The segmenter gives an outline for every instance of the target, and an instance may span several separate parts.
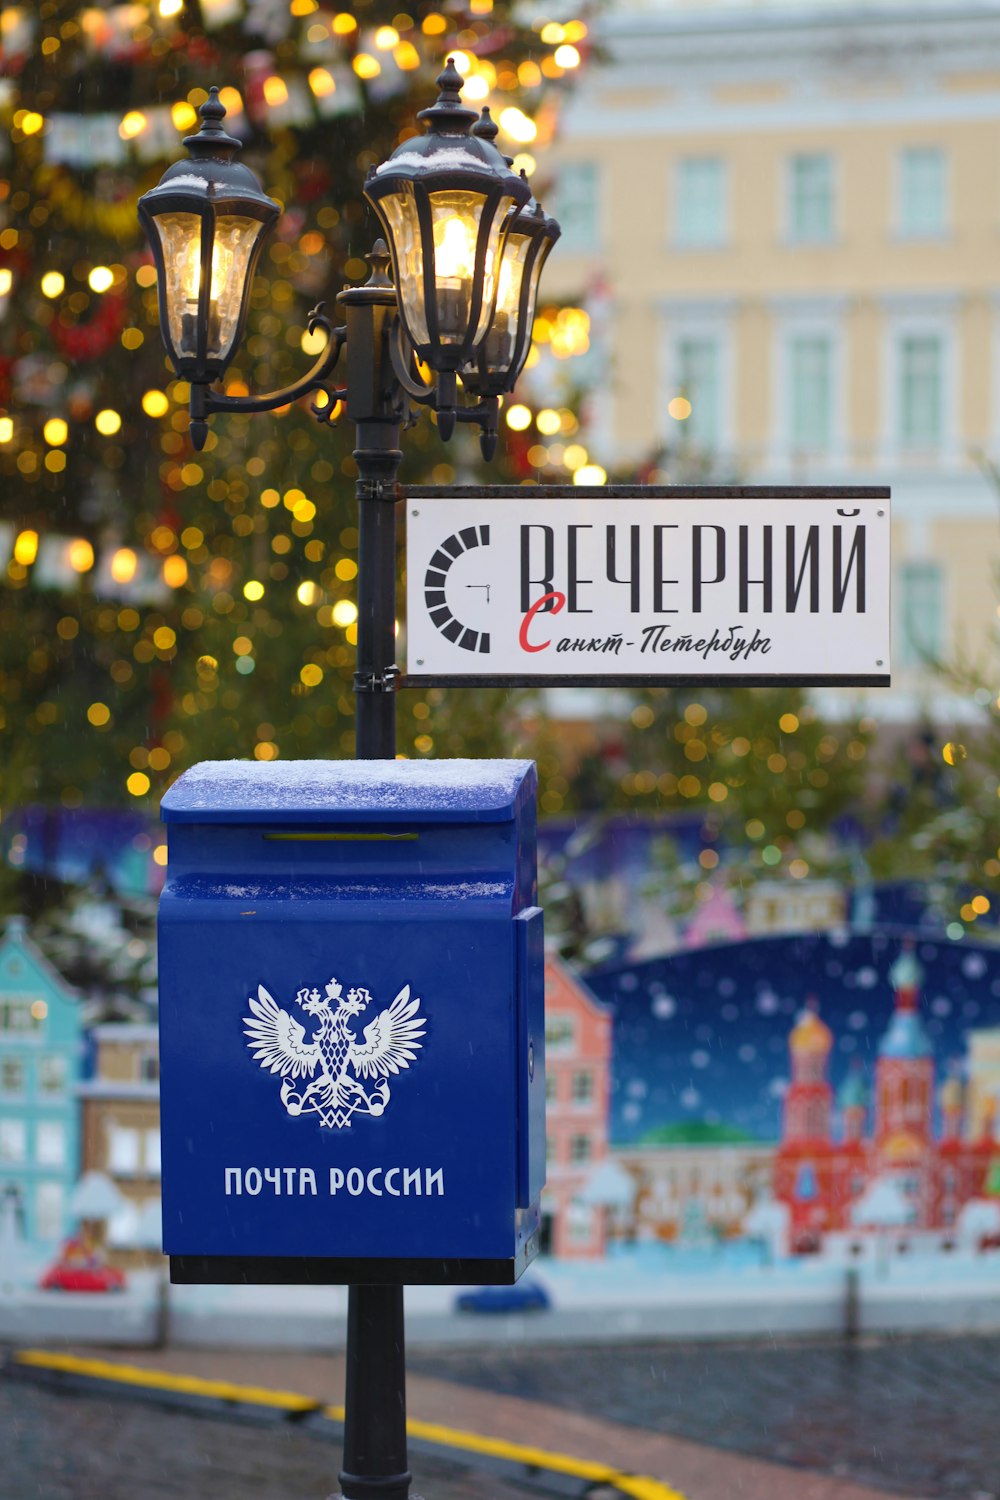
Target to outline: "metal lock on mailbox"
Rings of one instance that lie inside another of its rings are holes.
[[[170,852],[159,917],[164,1246],[175,1282],[514,1282],[537,1251],[540,1193],[546,1176],[542,916],[536,902],[535,768],[530,761],[205,762],[182,775],[162,800]]]

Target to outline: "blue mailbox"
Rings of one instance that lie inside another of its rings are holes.
[[[162,799],[170,852],[159,918],[162,1148],[164,1243],[174,1282],[510,1283],[538,1251],[539,1196],[546,1176],[542,920],[536,902],[535,768],[530,761],[432,761],[205,762],[184,773]]]

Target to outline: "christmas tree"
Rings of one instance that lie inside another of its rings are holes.
[[[530,176],[553,127],[560,93],[587,51],[584,21],[522,23],[510,0],[463,0],[443,11],[422,0],[406,12],[377,0],[342,10],[324,0],[173,0],[103,6],[46,0],[3,9],[1,98],[11,137],[0,183],[0,470],[0,565],[6,570],[0,594],[0,804],[149,805],[184,766],[207,756],[340,756],[352,753],[356,554],[353,430],[317,425],[305,402],[271,416],[218,419],[200,455],[188,437],[187,388],[171,374],[158,332],[155,273],[136,218],[136,200],[179,155],[210,84],[221,85],[227,129],[244,139],[243,155],[285,211],[256,277],[245,342],[226,383],[231,393],[281,388],[311,364],[310,305],[369,275],[364,258],[378,230],[361,192],[366,171],[419,129],[414,113],[434,100],[434,79],[449,54],[464,75],[466,102],[493,107],[501,145]],[[400,750],[413,755],[511,750],[500,702],[411,693],[400,698]],[[447,484],[476,474],[475,442],[466,434],[445,448],[426,416],[407,438],[403,480]],[[551,344],[561,311],[542,308],[541,333]],[[521,478],[526,462],[517,453],[492,478]]]

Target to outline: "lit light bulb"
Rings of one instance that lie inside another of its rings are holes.
[[[455,215],[444,221],[439,220],[434,227],[435,249],[435,265],[438,277],[448,280],[471,278],[474,267],[476,235],[475,226]]]

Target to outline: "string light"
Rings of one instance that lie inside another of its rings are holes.
[[[70,541],[66,551],[66,558],[69,565],[75,572],[82,574],[91,570],[94,566],[95,556],[92,544],[84,538],[75,538]]]
[[[336,700],[350,674],[357,635],[357,604],[330,595],[358,579],[354,528],[326,533],[334,478],[343,455],[305,456],[311,493],[257,489],[272,457],[264,446],[237,459],[232,436],[221,427],[209,436],[219,461],[203,467],[191,452],[187,428],[188,384],[167,375],[158,357],[142,365],[130,355],[147,347],[157,279],[154,265],[129,258],[127,270],[107,248],[108,264],[90,265],[86,250],[67,254],[61,269],[38,267],[33,284],[51,304],[39,321],[57,337],[65,365],[94,361],[93,379],[66,386],[66,415],[52,416],[53,400],[32,402],[33,422],[0,415],[0,444],[19,443],[4,459],[31,481],[79,462],[82,484],[89,496],[88,470],[121,489],[112,472],[126,461],[120,437],[137,405],[151,425],[141,435],[153,445],[162,498],[134,506],[143,543],[127,544],[128,531],[104,547],[93,583],[61,603],[68,612],[50,634],[61,652],[90,635],[118,637],[107,658],[109,679],[120,689],[142,680],[142,665],[161,661],[220,627],[227,630],[225,647],[199,656],[195,683],[178,669],[173,713],[182,725],[201,714],[237,713],[244,700],[239,679],[252,673],[263,645],[295,629],[312,630],[312,641],[286,671],[298,696],[323,687],[305,713],[283,725],[262,725],[243,752],[266,761],[295,750],[285,737],[308,738],[319,721],[331,727],[348,711]],[[545,81],[537,63],[525,64],[519,78],[516,61],[477,56],[486,25],[467,19],[493,15],[495,0],[469,0],[464,22],[436,10],[416,19],[400,13],[388,24],[364,25],[361,50],[349,61],[359,34],[358,18],[345,10],[332,15],[319,0],[287,0],[286,15],[302,18],[300,64],[282,54],[255,78],[249,104],[256,130],[297,128],[303,83],[316,101],[337,99],[320,112],[356,108],[357,87],[344,81],[345,67],[366,81],[436,65],[448,38],[469,102],[481,104],[496,90],[506,95],[501,127],[515,149],[536,141],[540,125],[510,101],[513,91]],[[231,394],[246,394],[261,383],[261,361],[287,362],[289,350],[254,349],[255,321],[304,290],[307,271],[325,270],[340,210],[330,204],[305,208],[306,222],[266,251],[254,288],[245,366],[225,382]],[[163,133],[195,131],[206,91],[197,87],[184,98],[136,105],[101,118],[131,176],[171,145]],[[14,539],[7,577],[12,587],[31,583],[27,572],[42,554],[46,589],[68,570],[82,577],[96,568],[95,547],[85,536],[45,536],[24,528]],[[124,245],[134,211],[126,193],[120,203],[89,202],[75,185],[74,196],[59,208],[83,244]],[[136,747],[134,731],[122,750],[124,791],[136,799],[150,794],[153,776],[184,767],[184,740]],[[43,244],[32,242],[45,194],[33,188],[38,215],[23,214],[23,227],[0,230],[0,249],[9,253],[21,242],[27,253],[0,267],[0,299],[16,291]],[[587,449],[571,437],[561,409],[543,407],[537,422],[548,462],[573,472],[588,465]],[[157,27],[157,20],[174,22],[193,11],[183,0],[150,0],[135,38],[156,50],[179,45],[182,34],[175,25]],[[102,347],[135,375],[129,402],[104,381],[99,355],[91,353],[115,316],[119,320]],[[561,358],[581,345],[580,320],[560,326],[558,308],[550,308],[546,349]],[[116,698],[76,709],[94,729],[120,731]],[[104,49],[108,25],[105,13],[86,7],[78,23],[90,47]],[[13,114],[14,140],[44,132],[48,123],[38,111],[21,109]],[[303,334],[301,314],[287,341],[313,357],[325,346],[325,334]],[[534,408],[520,401],[504,408],[510,432],[532,430]],[[248,109],[239,91],[229,86],[220,96],[231,122]],[[130,287],[136,292],[126,318],[120,317],[118,297],[98,298]],[[415,739],[411,754],[433,754],[435,739],[426,731]],[[514,170],[536,171],[532,152],[520,148]],[[166,845],[147,842],[152,863],[165,864]],[[572,49],[579,36],[565,22],[559,46]],[[61,39],[43,38],[46,57],[70,39],[66,28]],[[86,352],[71,355],[62,347],[63,330]],[[451,466],[438,464],[434,477],[443,483],[455,480]],[[286,430],[293,450],[302,434],[293,421]],[[271,123],[259,115],[260,102],[279,112]],[[550,799],[569,795],[551,777]],[[337,748],[348,748],[338,725],[332,735]],[[254,577],[244,580],[244,567],[252,555]],[[236,538],[246,538],[246,552],[230,547]],[[66,806],[73,788],[56,787]],[[230,652],[233,623],[241,649]],[[166,592],[190,587],[192,592],[177,598]],[[316,578],[303,578],[302,565],[313,567]],[[400,113],[399,139],[410,128]],[[119,604],[124,591],[137,606]],[[547,115],[540,118],[546,138],[550,129]],[[72,187],[75,173],[59,174]],[[11,220],[21,224],[16,201]]]

